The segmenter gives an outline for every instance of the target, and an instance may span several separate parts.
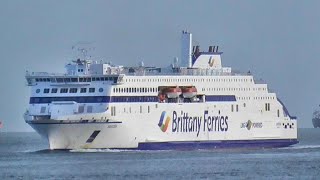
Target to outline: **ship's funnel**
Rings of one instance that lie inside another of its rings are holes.
[[[182,31],[181,43],[181,67],[192,67],[192,34],[186,31]]]
[[[209,48],[208,52],[213,52],[213,46],[209,46]]]

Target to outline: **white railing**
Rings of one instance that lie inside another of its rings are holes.
[[[252,75],[249,73],[245,73],[237,71],[231,71],[231,68],[224,68],[222,69],[179,69],[178,72],[174,72],[170,69],[160,69],[163,71],[159,72],[150,72],[146,69],[139,71],[133,72],[129,72],[129,70],[128,69],[124,69],[113,72],[107,72],[103,74],[83,74],[79,75],[75,74],[59,73],[35,72],[26,72],[26,77],[37,77],[41,78],[62,77],[87,77],[108,76],[116,76],[120,75],[135,76],[245,76]],[[259,82],[261,81],[256,81]]]

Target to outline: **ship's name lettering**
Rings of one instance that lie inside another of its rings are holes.
[[[263,127],[263,123],[262,122],[258,122],[256,123],[252,123],[250,126],[253,128],[262,128]],[[244,122],[246,123],[241,123],[240,128],[248,128],[248,122]]]
[[[173,111],[172,120],[172,132],[175,133],[179,133],[192,132],[196,133],[197,137],[199,136],[200,131],[207,132],[219,132],[228,131],[228,116],[221,116],[223,115],[213,116],[209,115],[208,111],[204,111],[204,113],[203,117],[195,116],[191,116],[186,112],[181,111],[181,112],[180,116],[176,111]]]

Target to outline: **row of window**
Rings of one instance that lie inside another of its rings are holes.
[[[115,96],[111,97],[107,96],[80,96],[78,97],[31,97],[29,103],[32,104],[48,104],[53,102],[54,101],[74,101],[78,103],[97,103],[126,102],[158,102],[158,97],[156,96]]]
[[[147,92],[157,92],[160,90],[157,88],[149,88],[151,87],[147,88],[148,87],[142,88],[144,87],[138,88],[134,88],[130,87],[132,88],[126,87],[128,88],[114,88],[113,91],[115,93],[132,93]]]
[[[171,78],[169,79],[126,79],[125,82],[248,82],[250,80],[251,83],[252,81],[252,79],[244,78],[236,79],[238,78],[231,78],[213,79],[203,79],[205,78],[197,79],[190,78],[178,79]]]
[[[48,104],[53,102],[54,101],[74,101],[78,103],[105,103],[110,102],[110,98],[109,98],[105,96],[81,96],[77,97],[31,97],[29,103],[32,104]]]
[[[252,99],[257,100],[274,100],[274,97],[270,97],[268,96],[266,97],[253,97]],[[252,97],[237,97],[237,100],[251,100],[251,98]]]
[[[127,102],[159,102],[159,100],[158,96],[106,96],[70,96],[68,97],[31,97],[29,103],[32,104],[41,104],[45,103],[48,104],[53,102],[54,101],[74,101],[78,103],[96,103]],[[217,95],[213,96],[206,96],[205,101],[201,100],[201,97],[199,101],[192,101],[195,102],[211,102],[215,101],[216,102],[223,101],[227,101],[231,102],[232,101],[236,101],[236,99],[234,95]],[[176,101],[167,101],[170,103],[176,103]],[[183,101],[186,102],[187,104],[187,101]]]
[[[250,80],[251,83],[252,81],[252,79],[235,79],[229,78],[225,79],[203,79],[205,78],[199,79],[186,78],[184,79],[175,79],[171,78],[169,79],[126,79],[125,82],[247,82]],[[55,83],[72,82],[83,82],[102,81],[114,81],[118,78],[116,77],[75,77],[71,78],[36,78],[35,81],[38,82],[51,82]]]
[[[84,82],[101,81],[114,81],[118,78],[116,77],[77,77],[73,78],[36,78],[35,81],[38,82],[49,82],[58,83],[75,82]]]
[[[157,88],[152,87],[146,88],[148,87],[136,88],[128,87],[126,88],[114,88],[113,91],[115,93],[131,93],[148,92],[157,92],[160,90]],[[252,89],[250,88],[207,88],[207,91],[249,91]],[[265,91],[267,89],[265,88],[253,88],[253,91],[258,90],[260,91],[261,90]],[[204,88],[202,88],[202,91],[206,91],[206,89]]]
[[[91,93],[95,93],[95,88],[60,88],[60,93],[77,93],[79,89],[80,93],[86,93],[87,91],[87,89],[89,89],[88,92]],[[44,94],[46,94],[50,93],[50,88],[44,88],[43,91]],[[51,93],[58,93],[58,88],[51,88]],[[104,89],[103,88],[99,88],[99,92],[103,92]],[[40,89],[36,89],[36,93],[40,93],[41,90]]]
[[[202,88],[202,91],[251,91],[251,88]],[[252,88],[253,91],[264,91],[267,89],[265,88]]]
[[[139,97],[131,96],[113,96],[115,97],[111,97],[111,102],[158,102],[158,97],[156,96],[137,96]]]

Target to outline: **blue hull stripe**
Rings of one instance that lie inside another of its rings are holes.
[[[153,143],[155,142],[149,143],[139,143],[139,145],[137,149],[142,150],[191,150],[206,149],[227,148],[265,148],[282,147],[286,147],[291,145],[296,144],[299,142],[297,139],[270,139],[268,140],[240,140],[220,141],[216,141],[194,142],[167,142]]]
[[[29,103],[30,104],[48,104],[54,101],[74,101],[78,103],[121,103],[126,102],[124,103],[141,102],[158,102],[158,97],[156,96],[75,96],[73,97],[31,97]],[[209,95],[205,97],[206,102],[219,102],[232,101],[236,101],[236,99],[234,95]]]

